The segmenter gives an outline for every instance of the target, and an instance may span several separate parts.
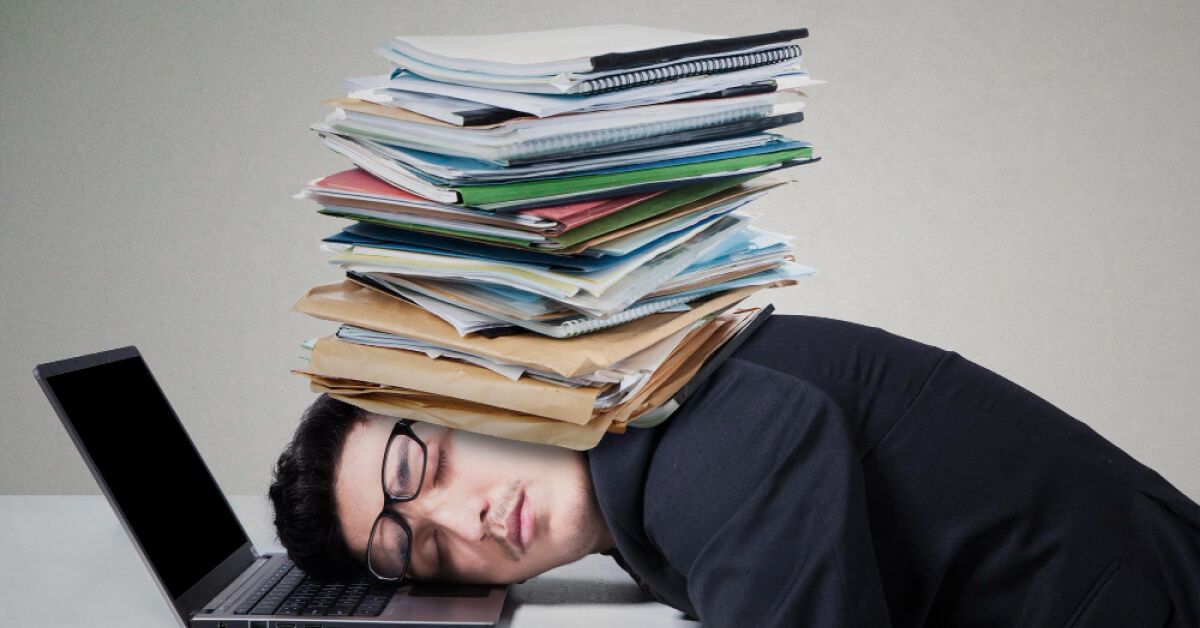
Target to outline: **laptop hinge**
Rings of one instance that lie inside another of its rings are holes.
[[[271,559],[273,555],[261,556],[257,551],[252,549],[256,560],[237,578],[202,608],[197,610],[195,614],[210,614],[224,609],[228,602],[233,600],[246,583],[253,579]]]

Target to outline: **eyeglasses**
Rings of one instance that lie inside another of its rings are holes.
[[[419,494],[425,476],[427,457],[427,446],[411,429],[412,420],[402,419],[395,424],[385,447],[381,476],[381,480],[384,496],[384,504],[372,527],[367,547],[367,568],[379,580],[393,581],[401,579],[407,574],[410,563],[412,531],[406,521],[390,507],[394,504],[414,500]]]

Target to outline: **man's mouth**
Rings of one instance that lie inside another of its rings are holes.
[[[489,533],[499,545],[508,559],[517,562],[525,551],[521,538],[521,513],[524,500],[524,493],[518,481],[513,481],[509,485],[499,502],[489,513]]]
[[[515,547],[519,548],[523,555],[525,548],[521,536],[521,512],[523,508],[525,494],[524,490],[519,490],[516,496],[516,499],[509,512],[506,524],[507,524],[506,536],[509,543]]]

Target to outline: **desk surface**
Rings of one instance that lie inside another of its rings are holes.
[[[14,626],[154,628],[176,627],[173,614],[103,496],[28,496],[0,495],[0,606],[5,612],[5,621]],[[640,627],[699,626],[674,609],[650,600],[609,557],[593,555],[512,587],[500,626],[519,628],[571,626],[577,628],[608,626]],[[263,496],[231,496],[231,504],[260,552],[283,551],[274,539],[270,505]],[[104,616],[109,617],[108,624],[94,619]]]

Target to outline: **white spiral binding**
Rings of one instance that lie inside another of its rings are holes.
[[[558,327],[565,332],[562,338],[570,338],[581,334],[608,328],[644,317],[670,307],[695,300],[710,295],[718,290],[706,292],[656,301],[622,311],[609,317],[601,319],[577,319],[561,323]]]
[[[592,79],[579,83],[575,93],[587,95],[591,95],[672,80],[690,76],[710,74],[757,67],[799,57],[801,53],[799,45],[789,45],[761,51],[728,56],[699,59]]]

